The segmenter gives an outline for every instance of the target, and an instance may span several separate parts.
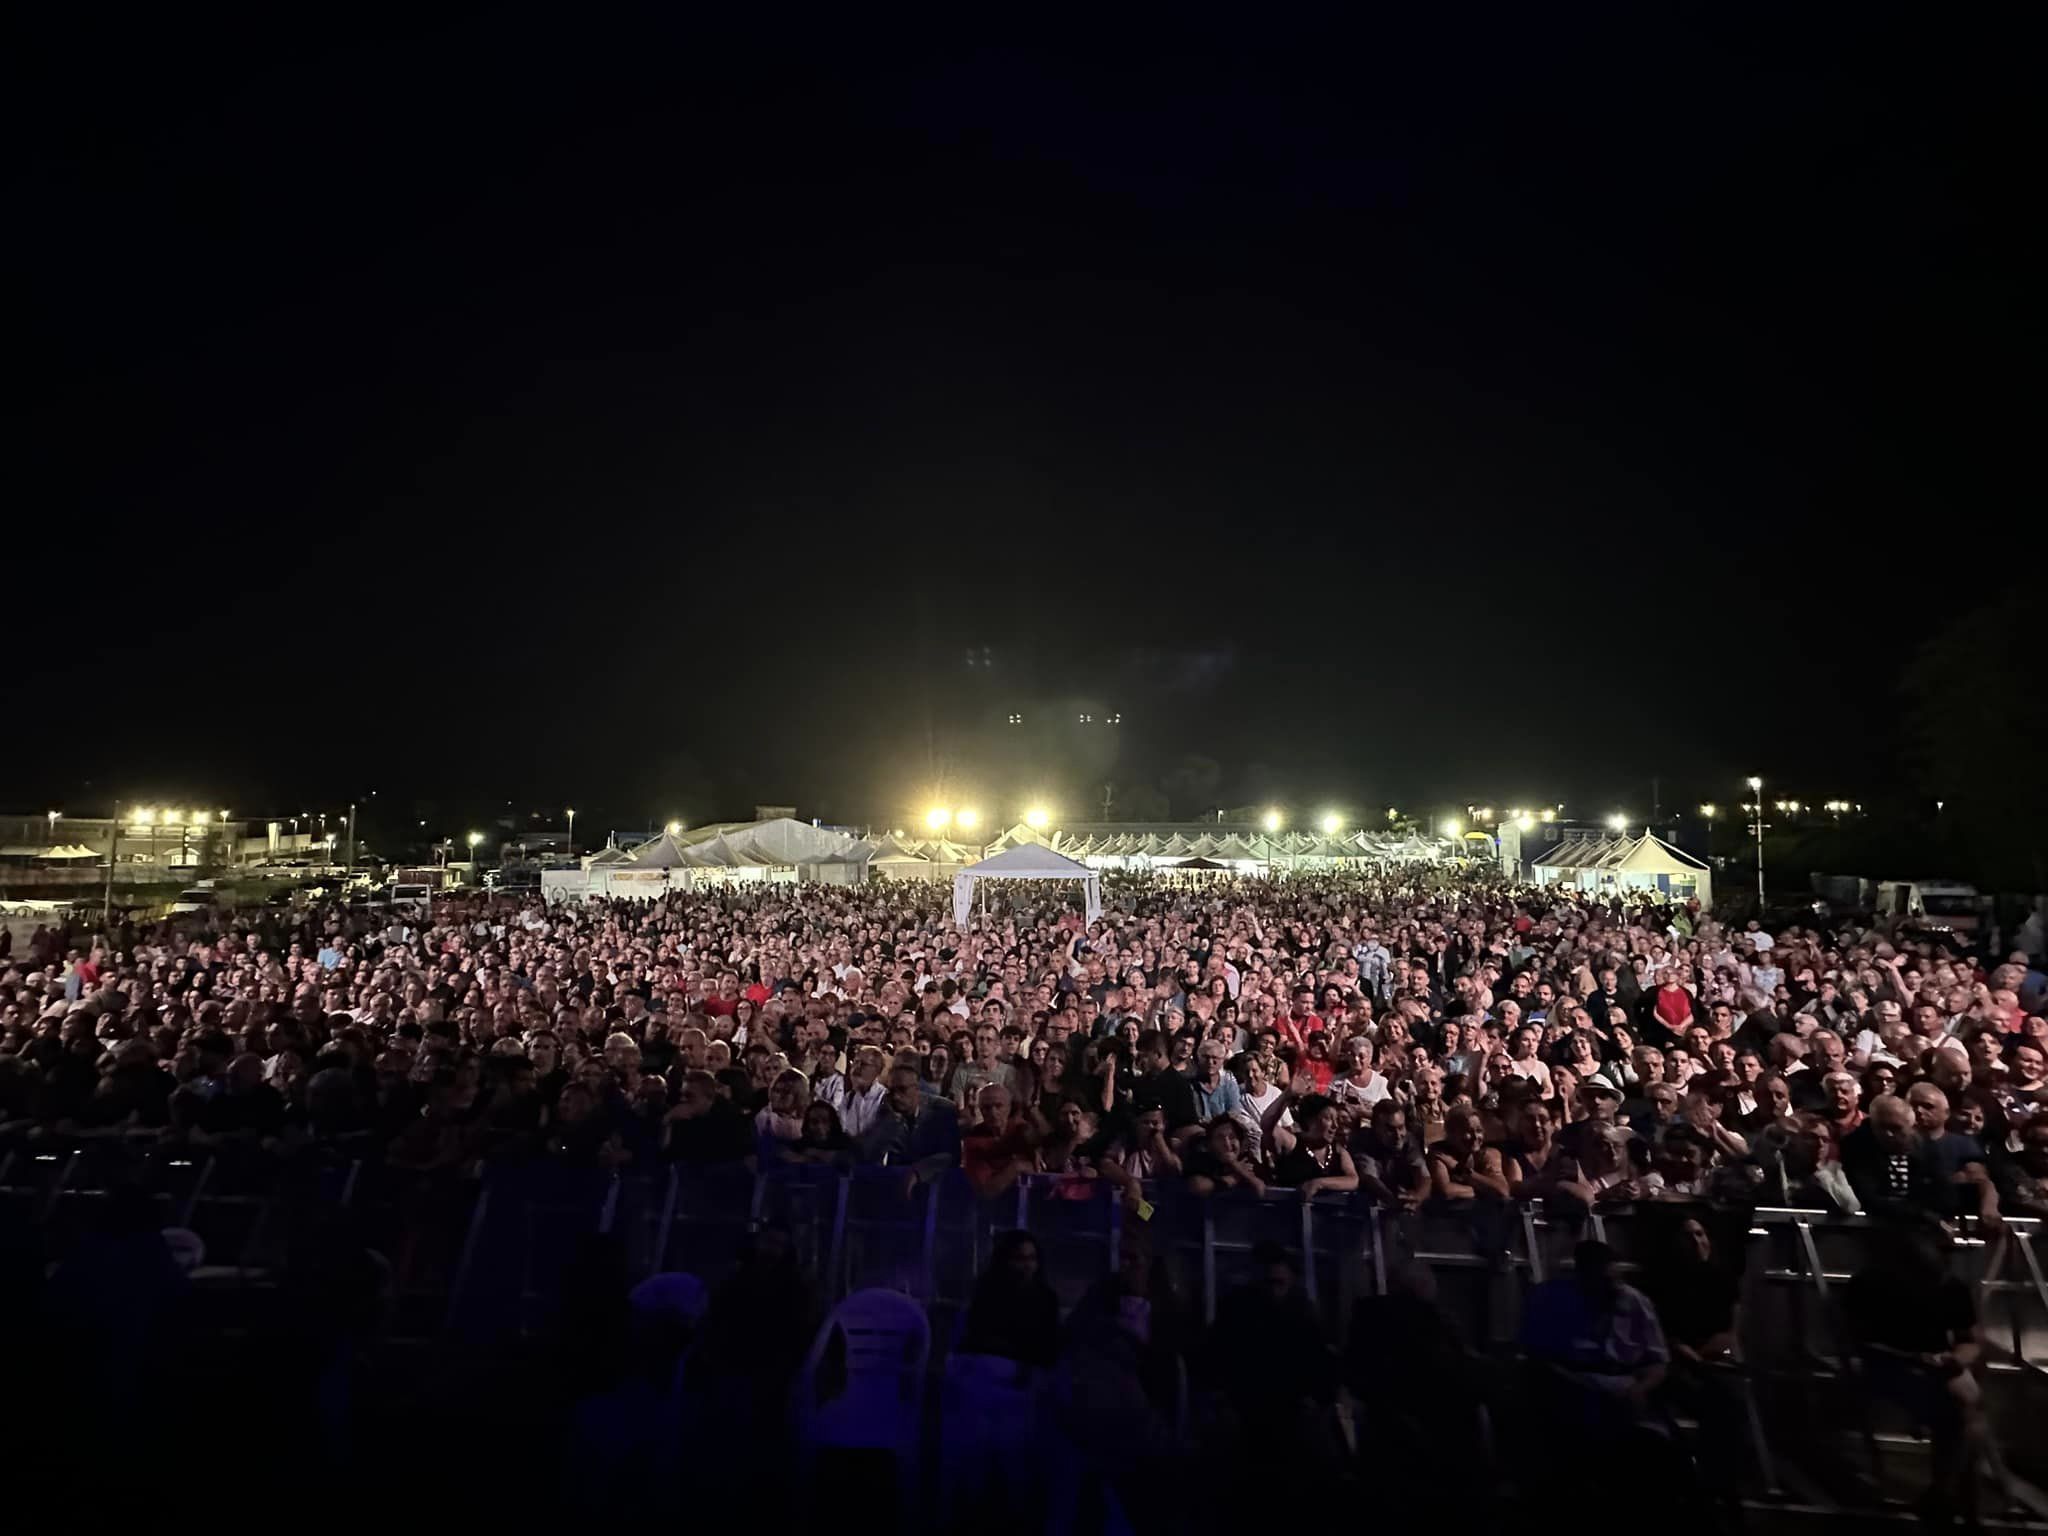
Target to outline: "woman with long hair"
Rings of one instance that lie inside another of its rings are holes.
[[[823,1100],[812,1100],[804,1110],[801,1135],[796,1143],[777,1143],[785,1161],[810,1165],[849,1166],[853,1159],[855,1150],[853,1140],[844,1132],[837,1107]]]
[[[960,1354],[993,1356],[1014,1361],[1021,1366],[1043,1369],[1052,1366],[1058,1352],[1059,1308],[1057,1296],[1043,1275],[1038,1241],[1027,1231],[1012,1228],[995,1236],[989,1266],[978,1279],[965,1318],[958,1350]]]

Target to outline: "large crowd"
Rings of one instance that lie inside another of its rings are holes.
[[[1418,869],[1183,888],[1112,879],[1093,923],[1058,896],[1001,906],[957,929],[942,891],[919,885],[727,887],[636,903],[440,897],[428,912],[327,904],[198,913],[159,923],[41,929],[0,957],[0,1148],[26,1156],[47,1139],[103,1136],[214,1150],[352,1146],[388,1167],[463,1178],[522,1163],[657,1171],[673,1165],[901,1167],[908,1182],[957,1177],[992,1199],[1028,1176],[1072,1197],[1122,1201],[1135,1260],[1107,1279],[1102,1326],[1136,1353],[1186,1349],[1248,1447],[1313,1460],[1296,1405],[1371,1401],[1378,1372],[1428,1346],[1396,1294],[1332,1354],[1301,1307],[1291,1254],[1261,1253],[1266,1278],[1224,1307],[1199,1347],[1142,1261],[1146,1219],[1164,1200],[1345,1196],[1395,1217],[1531,1202],[1565,1214],[1670,1207],[1672,1262],[1624,1278],[1597,1242],[1530,1300],[1521,1346],[1562,1400],[1548,1421],[1645,1436],[1735,1347],[1734,1291],[1698,1210],[1782,1204],[1875,1217],[1907,1248],[1851,1285],[1847,1308],[1878,1381],[1917,1403],[1938,1432],[1934,1500],[1965,1508],[1979,1420],[1977,1319],[1939,1264],[1939,1247],[1963,1229],[1997,1242],[2007,1217],[2048,1215],[2048,978],[2025,954],[1978,956],[1940,937],[1800,926],[1773,933],[1637,894],[1597,899]],[[1090,1310],[1059,1318],[1026,1238],[1010,1241],[975,1296],[961,1345],[1050,1368]],[[1450,1395],[1421,1392],[1403,1410],[1421,1425]]]

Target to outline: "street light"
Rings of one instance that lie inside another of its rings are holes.
[[[478,831],[471,831],[467,836],[467,843],[470,850],[470,862],[474,865],[477,858],[476,850],[483,840],[483,834]]]
[[[1541,811],[1539,818],[1542,823],[1547,824],[1551,824],[1555,822],[1557,813],[1554,809],[1547,808]]]
[[[941,807],[932,807],[926,814],[925,821],[929,830],[936,834],[942,831],[951,819],[951,812]]]
[[[46,811],[46,817],[50,831],[54,835],[54,829],[57,822],[61,817],[62,813],[55,810]]]
[[[1283,825],[1283,818],[1277,810],[1269,810],[1262,816],[1262,827],[1269,834],[1278,832]]]
[[[568,827],[567,838],[568,836],[567,856],[573,858],[574,854],[574,822],[576,813],[573,807],[568,807],[566,813]]]
[[[973,834],[980,825],[980,816],[978,810],[971,808],[963,808],[955,814],[955,823],[964,833]],[[986,858],[988,845],[985,839],[977,837],[978,857]]]
[[[666,833],[670,836],[678,835],[683,829],[682,823],[677,820],[671,820],[666,825]]]
[[[1326,836],[1334,837],[1342,827],[1342,820],[1335,812],[1325,814],[1321,821],[1321,829]]]
[[[1443,824],[1444,835],[1452,839],[1458,838],[1462,832],[1462,825],[1458,818],[1453,817],[1447,819]]]
[[[1763,781],[1760,776],[1751,776],[1745,781],[1752,793],[1752,800],[1755,807],[1754,829],[1756,852],[1758,911],[1760,917],[1765,904],[1764,833],[1764,810],[1761,792]]]
[[[1714,803],[1704,803],[1699,806],[1699,814],[1705,819],[1711,821],[1719,815],[1719,808]]]
[[[1535,818],[1524,811],[1515,818],[1515,824],[1520,831],[1525,832],[1532,830],[1536,824]]]
[[[1625,814],[1617,812],[1610,815],[1607,819],[1607,824],[1609,828],[1617,832],[1624,832],[1628,824],[1628,820]]]
[[[1048,827],[1050,822],[1050,816],[1048,811],[1042,807],[1031,807],[1026,813],[1025,818],[1026,824],[1035,830],[1042,831]]]

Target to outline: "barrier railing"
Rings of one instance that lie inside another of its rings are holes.
[[[543,1324],[574,1253],[594,1236],[616,1241],[633,1276],[687,1268],[714,1282],[733,1267],[750,1235],[770,1225],[786,1230],[828,1299],[878,1283],[942,1308],[964,1307],[1000,1233],[1026,1230],[1039,1241],[1046,1275],[1069,1307],[1138,1240],[1175,1264],[1208,1318],[1261,1242],[1274,1242],[1300,1260],[1304,1290],[1339,1337],[1358,1297],[1387,1293],[1401,1267],[1421,1266],[1473,1341],[1504,1348],[1517,1336],[1521,1292],[1569,1265],[1572,1246],[1584,1235],[1605,1240],[1625,1267],[1646,1264],[1650,1228],[1665,1232],[1674,1212],[1663,1205],[1569,1213],[1509,1201],[1400,1213],[1349,1195],[1190,1196],[1180,1189],[1146,1186],[1147,1221],[1106,1186],[1030,1174],[993,1199],[978,1199],[960,1173],[918,1182],[902,1168],[670,1168],[650,1174],[566,1168],[547,1162],[489,1168],[481,1180],[418,1174],[326,1151],[283,1160],[234,1149],[213,1151],[79,1139],[0,1151],[0,1208],[41,1232],[47,1259],[60,1260],[119,1184],[140,1186],[164,1225],[194,1229],[207,1247],[202,1278],[215,1283],[258,1285],[283,1270],[298,1235],[314,1222],[345,1219],[392,1260],[400,1300],[446,1330],[532,1332]],[[1843,1360],[1836,1291],[1862,1265],[1870,1220],[1787,1206],[1714,1212],[1723,1245],[1740,1240],[1747,1357],[1760,1371],[1823,1369]],[[2038,1250],[2041,1222],[2012,1217],[1999,1235],[1962,1221],[1949,1261],[1972,1288],[1999,1351],[2017,1365],[2048,1367],[2048,1282]]]

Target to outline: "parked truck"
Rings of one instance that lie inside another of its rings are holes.
[[[1947,933],[1970,942],[1983,930],[1985,901],[1974,886],[1963,882],[1935,879],[1882,881],[1877,889],[1876,920],[1894,931]]]

